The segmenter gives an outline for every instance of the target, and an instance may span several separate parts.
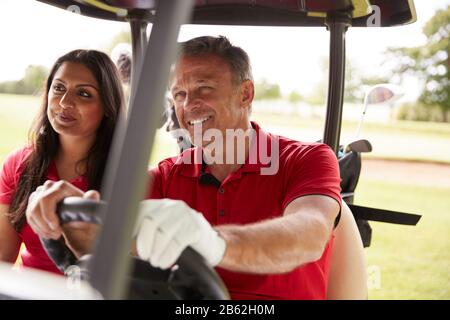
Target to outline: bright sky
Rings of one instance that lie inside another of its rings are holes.
[[[100,20],[84,17],[31,0],[1,0],[0,5],[0,39],[1,43],[0,70],[0,81],[21,78],[26,67],[30,64],[40,64],[50,67],[57,57],[73,49],[82,48],[104,49],[114,35],[127,28],[127,24]],[[287,93],[294,89],[307,94],[321,78],[320,62],[322,57],[328,56],[329,34],[324,28],[287,28],[247,27],[197,26],[188,25],[181,28],[180,41],[199,35],[225,35],[235,44],[241,46],[249,53],[252,63],[255,79],[264,77],[281,86],[283,92]],[[415,46],[423,44],[426,40],[421,31],[424,24],[438,8],[443,8],[450,4],[450,0],[414,0],[419,21],[410,25],[391,28],[351,28],[347,33],[347,56],[351,59],[354,66],[369,74],[374,74],[383,70],[383,51],[390,46]],[[288,49],[286,43],[290,44]]]

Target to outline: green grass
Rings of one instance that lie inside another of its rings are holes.
[[[10,95],[0,94],[0,135],[1,139],[0,148],[0,163],[6,155],[14,149],[22,146],[27,143],[28,132],[40,104],[40,98],[31,96]]]
[[[371,247],[366,249],[367,260],[368,266],[377,266],[381,272],[381,286],[370,290],[369,295],[370,299],[450,299],[450,196],[450,188],[434,188],[396,183],[388,181],[382,181],[361,179],[357,189],[357,197],[355,203],[387,209],[419,214],[423,215],[417,226],[405,226],[375,222],[371,222],[373,234]]]
[[[361,178],[357,191],[356,203],[382,208],[424,214],[417,227],[395,225],[372,222],[373,231],[372,246],[366,250],[369,265],[380,269],[381,283],[380,289],[372,288],[369,293],[370,299],[450,299],[450,265],[450,188],[432,188],[419,185],[407,185],[392,181],[380,181]],[[373,157],[409,158],[450,163],[450,126],[446,124],[403,122],[386,124],[364,124],[364,137],[375,136]],[[40,103],[40,99],[35,97],[7,95],[0,94],[0,163],[12,149],[26,144],[28,129]],[[299,117],[254,113],[253,117],[264,126],[278,127],[286,131],[286,135],[301,139],[304,133],[313,134],[320,138],[323,131],[323,119],[303,119]],[[177,149],[171,137],[161,129],[157,134],[150,162],[153,166],[160,160],[176,153]],[[356,131],[356,124],[351,122],[343,122],[343,136]],[[397,141],[397,145],[391,146],[391,141]]]

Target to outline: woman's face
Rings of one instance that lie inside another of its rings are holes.
[[[47,115],[54,130],[62,136],[70,136],[82,138],[91,138],[95,137],[97,130],[104,116],[104,108],[101,98],[101,94],[98,82],[90,70],[83,64],[71,62],[64,62],[59,68],[55,74],[48,93],[48,100]]]

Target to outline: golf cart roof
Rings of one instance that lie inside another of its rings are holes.
[[[412,0],[286,0],[282,1],[276,0],[195,0],[191,23],[196,24],[225,25],[281,26],[299,26],[324,27],[327,15],[338,12],[348,14],[351,18],[351,25],[355,27],[367,27],[373,11],[369,9],[370,5],[379,7],[380,17],[380,22],[379,26],[384,27],[408,24],[416,21],[416,13]],[[134,18],[144,19],[152,24],[154,17],[154,10],[159,0],[37,0],[64,9],[79,9],[79,13],[86,16],[117,21],[128,21]]]

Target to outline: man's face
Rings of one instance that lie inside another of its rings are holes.
[[[236,129],[238,128],[247,129],[248,125],[248,112],[251,101],[245,100],[244,88],[248,84],[236,84],[234,80],[228,63],[218,56],[211,54],[205,54],[196,56],[184,56],[177,61],[170,84],[170,89],[175,106],[175,111],[181,127],[188,130],[192,139],[194,131],[194,126],[201,126],[202,134],[208,129],[218,129],[225,135],[225,129]],[[253,98],[253,91],[250,97]]]

